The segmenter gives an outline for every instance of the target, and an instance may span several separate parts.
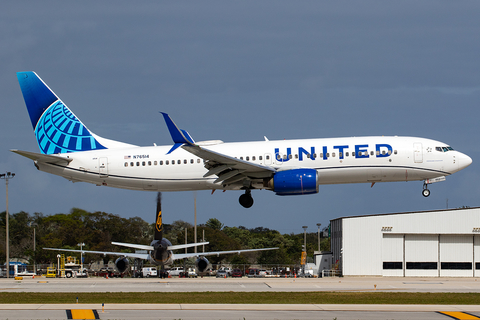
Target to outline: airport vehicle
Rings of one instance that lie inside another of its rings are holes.
[[[230,267],[223,267],[219,268],[217,272],[220,271],[225,271],[229,277],[230,275],[231,277],[232,269]]]
[[[229,277],[229,275],[226,270],[218,270],[216,274],[216,278],[225,278]]]
[[[152,267],[146,267],[142,268],[142,273],[143,277],[147,277],[145,278],[152,277],[157,277],[157,269]]]
[[[170,276],[179,276],[180,274],[180,273],[184,272],[184,271],[183,267],[174,267],[170,269],[169,268],[168,272]]]
[[[265,269],[262,269],[258,270],[258,276],[261,277],[266,277],[268,273],[267,272]]]
[[[233,269],[231,275],[231,277],[241,277],[243,276],[243,272],[239,269]]]
[[[355,183],[368,183],[404,181],[424,181],[422,193],[424,197],[430,196],[429,184],[444,181],[445,177],[469,166],[473,160],[468,156],[455,150],[443,142],[418,137],[380,136],[341,138],[307,139],[269,141],[265,136],[264,141],[227,143],[219,140],[195,142],[187,131],[179,129],[167,113],[162,113],[174,143],[173,147],[169,146],[157,146],[141,147],[99,137],[90,131],[33,71],[16,73],[41,153],[17,150],[12,151],[32,160],[38,170],[64,177],[73,182],[88,182],[96,185],[136,190],[159,191],[222,190],[245,190],[239,199],[241,206],[248,208],[253,205],[252,190],[261,189],[270,190],[281,196],[314,194],[319,192],[319,185]]]
[[[116,252],[96,251],[54,248],[44,248],[42,249],[49,250],[75,252],[92,253],[106,255],[114,255],[120,257],[114,262],[117,269],[121,274],[128,268],[129,264],[128,258],[147,260],[156,265],[171,265],[175,260],[196,257],[195,266],[199,273],[203,272],[211,265],[205,256],[225,254],[231,254],[235,253],[239,254],[243,252],[252,252],[278,249],[278,247],[273,248],[249,249],[210,252],[192,253],[174,254],[173,250],[182,249],[210,244],[207,242],[203,242],[178,245],[172,245],[170,241],[163,237],[163,227],[161,205],[161,193],[157,193],[157,197],[156,220],[154,234],[154,239],[150,245],[135,244],[116,242],[112,242],[112,244],[127,247],[134,249],[144,250],[148,253],[130,253]]]
[[[197,278],[198,275],[197,274],[195,270],[195,268],[188,268],[187,272],[187,276],[190,278]]]
[[[247,276],[250,278],[251,277],[258,277],[259,275],[259,269],[253,268],[251,270],[250,268]]]

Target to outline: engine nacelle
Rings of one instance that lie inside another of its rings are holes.
[[[277,193],[275,195],[292,195],[313,194],[319,192],[317,183],[318,179],[318,172],[314,169],[291,169],[293,170],[278,171],[274,176],[274,177],[267,181],[266,186],[267,187]]]
[[[209,261],[204,257],[199,257],[195,262],[196,269],[197,269],[199,273],[203,272],[207,269],[209,265]]]
[[[122,273],[129,267],[129,263],[128,259],[124,257],[119,257],[115,262],[116,267],[119,272]]]

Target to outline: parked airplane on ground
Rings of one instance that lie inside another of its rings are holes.
[[[166,266],[171,265],[175,260],[196,257],[195,266],[199,274],[203,272],[210,266],[209,261],[204,257],[208,256],[249,252],[253,252],[271,250],[275,250],[279,247],[272,248],[250,249],[225,251],[207,252],[174,254],[173,250],[183,249],[188,248],[201,246],[209,244],[209,242],[192,243],[180,245],[172,245],[170,241],[163,237],[163,226],[161,206],[161,193],[157,193],[157,199],[156,218],[154,234],[154,239],[150,245],[133,244],[117,242],[112,242],[112,244],[132,248],[134,249],[147,251],[147,253],[134,253],[112,252],[81,250],[53,248],[42,248],[48,250],[88,253],[121,256],[114,262],[120,274],[128,268],[129,264],[128,258],[147,260],[157,265]]]
[[[472,161],[470,157],[453,149],[445,143],[423,138],[390,136],[285,140],[228,143],[218,140],[195,142],[187,132],[178,128],[167,114],[163,114],[175,146],[159,146],[141,147],[99,137],[87,129],[84,125],[34,72],[18,72],[17,76],[31,120],[41,153],[16,150],[12,151],[33,160],[37,169],[63,177],[74,182],[81,181],[106,186],[128,189],[158,191],[217,190],[245,190],[238,200],[243,207],[253,206],[252,189],[268,189],[279,195],[301,195],[318,193],[320,184],[369,183],[403,181],[424,181],[423,196],[429,196],[428,184],[445,180],[445,177],[469,166]]]

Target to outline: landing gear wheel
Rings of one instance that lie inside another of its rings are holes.
[[[239,203],[245,208],[249,208],[253,205],[254,201],[250,193],[245,193],[239,197]]]
[[[424,190],[423,188],[422,194],[424,197],[428,197],[430,194],[430,190],[429,190],[425,188]]]

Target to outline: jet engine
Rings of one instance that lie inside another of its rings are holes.
[[[199,257],[195,262],[196,269],[197,269],[199,273],[203,272],[208,268],[209,262],[205,257]]]
[[[119,272],[122,273],[129,267],[129,263],[128,259],[124,257],[119,257],[115,262],[116,267]]]
[[[291,170],[279,171],[270,179],[264,182],[264,186],[277,193],[275,195],[290,195],[313,194],[319,192],[317,183],[318,179],[318,172],[314,169],[293,169]]]

